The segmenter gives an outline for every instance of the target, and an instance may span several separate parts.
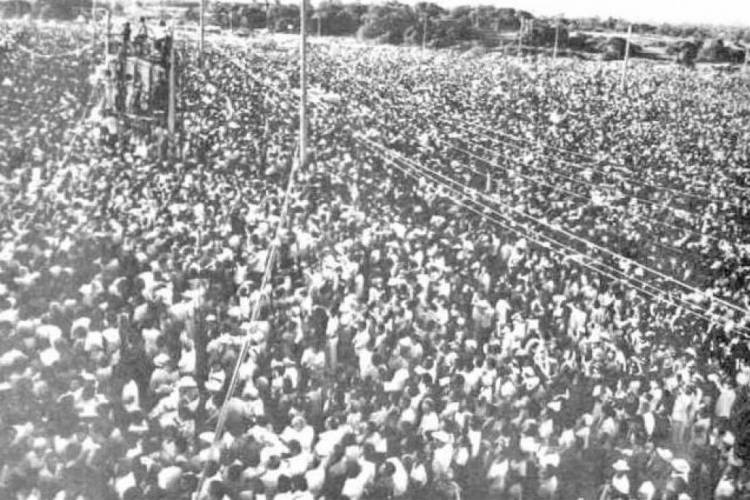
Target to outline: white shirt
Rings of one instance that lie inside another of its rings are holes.
[[[392,456],[385,461],[392,463],[395,469],[393,476],[393,494],[397,497],[405,494],[408,489],[409,481],[409,477],[400,460]]]
[[[440,425],[438,416],[436,412],[431,412],[423,415],[419,426],[419,432],[424,434],[430,431],[435,431],[439,430]]]
[[[499,326],[503,326],[507,323],[508,319],[508,313],[510,309],[510,304],[504,299],[499,299],[495,306],[495,313],[497,316],[497,321]]]
[[[384,384],[384,390],[387,392],[397,392],[402,391],[406,383],[409,378],[409,373],[407,369],[401,368],[395,372],[393,377],[391,381]]]
[[[364,492],[364,485],[358,475],[357,477],[347,479],[344,484],[341,494],[346,497],[350,500],[359,500],[363,496]]]
[[[687,422],[689,419],[689,413],[691,409],[692,403],[692,398],[684,392],[680,392],[675,399],[673,409],[672,416],[672,420],[680,422]]]
[[[736,398],[736,392],[730,386],[724,386],[720,388],[720,393],[717,399],[715,407],[715,415],[720,418],[730,418],[731,410]]]
[[[315,438],[315,431],[311,426],[307,425],[298,431],[289,425],[281,434],[281,439],[287,442],[294,440],[298,441],[303,451],[309,451],[312,449],[312,445]]]
[[[309,491],[316,495],[321,491],[325,481],[325,471],[321,463],[321,467],[307,471],[305,474],[305,478],[308,484]]]
[[[432,465],[432,470],[436,476],[443,474],[446,475],[449,473],[453,457],[454,447],[450,444],[446,444],[441,447],[436,449],[434,453]]]

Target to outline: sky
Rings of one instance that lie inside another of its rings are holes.
[[[750,0],[432,0],[448,9],[460,5],[494,5],[500,7],[511,7],[524,9],[536,15],[548,16],[562,14],[568,17],[580,17],[599,16],[605,18],[611,16],[637,22],[711,24],[750,27]],[[416,3],[417,0],[400,0],[409,3]]]

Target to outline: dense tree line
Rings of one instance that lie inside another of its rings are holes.
[[[3,17],[18,17],[28,15],[35,17],[59,19],[73,19],[80,15],[90,13],[92,4],[92,0],[38,0],[34,1],[26,0],[10,0],[0,2],[0,14]]]
[[[623,19],[597,17],[566,19],[536,17],[526,11],[512,8],[489,6],[474,7],[460,6],[449,10],[429,1],[409,5],[395,1],[379,4],[368,4],[357,1],[325,0],[316,7],[309,7],[309,32],[330,36],[355,36],[384,43],[418,45],[424,43],[433,48],[447,47],[462,43],[489,46],[497,45],[505,32],[507,40],[521,29],[523,44],[533,46],[552,46],[557,36],[561,46],[580,51],[602,54],[606,58],[620,58],[624,53],[621,33],[627,31],[629,23]],[[678,37],[681,42],[658,41],[652,42],[667,48],[667,54],[674,55],[683,52],[683,41],[689,41],[697,46],[688,53],[697,52],[702,47],[697,60],[734,62],[744,58],[731,44],[750,43],[750,29],[660,24],[633,24],[633,32],[641,35]],[[299,7],[296,2],[284,3],[279,0],[259,0],[254,3],[238,4],[228,1],[209,1],[209,22],[226,29],[265,30],[290,33],[299,31]],[[49,18],[72,19],[90,12],[92,0],[8,0],[0,3],[0,13],[12,16],[29,15]],[[199,16],[194,6],[186,11],[184,20],[195,21]]]

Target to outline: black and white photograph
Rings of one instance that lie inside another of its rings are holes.
[[[0,500],[750,500],[750,0],[0,0]]]

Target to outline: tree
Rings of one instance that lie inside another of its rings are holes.
[[[80,15],[89,15],[92,7],[92,0],[39,0],[35,5],[35,14],[45,18],[64,19],[74,19]]]
[[[4,3],[0,3],[0,16],[5,17],[21,17],[32,12],[32,5],[28,1],[22,0],[13,0]]]
[[[236,13],[239,20],[235,25],[239,24],[241,26],[251,29],[260,29],[266,27],[267,23],[266,14],[266,8],[264,4],[257,3],[252,5],[242,6]]]
[[[363,38],[383,40],[393,44],[399,44],[403,42],[403,37],[407,28],[416,24],[420,21],[413,9],[407,5],[401,4],[397,2],[389,2],[389,3],[378,5],[371,5],[367,12],[363,17],[364,23],[359,30],[357,34]]]
[[[277,4],[270,6],[268,16],[269,23],[274,27],[275,31],[280,32],[299,32],[300,18],[299,7],[295,4],[285,4],[277,3]]]
[[[429,18],[438,18],[443,16],[447,14],[446,10],[438,5],[432,2],[426,2],[422,1],[415,4],[414,8],[415,12],[419,15],[425,15]]]
[[[354,34],[359,26],[359,18],[353,10],[347,10],[341,2],[335,0],[322,2],[314,12],[319,19],[322,34],[329,35],[345,35]]]

